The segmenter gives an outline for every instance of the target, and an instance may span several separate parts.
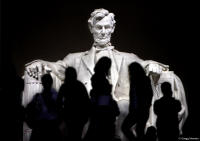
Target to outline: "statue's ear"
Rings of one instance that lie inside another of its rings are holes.
[[[93,27],[89,25],[89,29],[92,34],[93,34]]]
[[[115,29],[115,25],[113,25],[111,33],[113,33]]]

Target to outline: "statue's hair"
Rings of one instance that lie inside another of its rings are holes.
[[[111,19],[113,27],[114,27],[116,22],[114,18],[115,15],[113,13],[109,13],[109,11],[105,9],[101,8],[99,9],[95,9],[91,14],[91,16],[88,21],[88,24],[90,31],[94,25],[99,21],[103,19],[104,17],[109,16]],[[101,13],[101,15],[98,14]]]

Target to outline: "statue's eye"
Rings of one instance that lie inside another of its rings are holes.
[[[109,29],[110,27],[110,25],[106,25],[105,28],[105,29]]]
[[[102,30],[102,26],[98,25],[95,27],[100,30],[101,28]]]

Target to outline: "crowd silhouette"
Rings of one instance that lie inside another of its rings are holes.
[[[25,109],[21,104],[21,94],[24,88],[24,80],[16,75],[13,75],[15,81],[12,81],[14,90],[7,90],[7,93],[11,92],[15,94],[12,100],[16,115],[14,117],[12,121],[14,127],[12,140],[19,141],[23,140],[22,130],[23,122],[26,122],[32,130],[31,138],[30,141],[42,141],[46,140],[51,141],[115,141],[115,122],[120,113],[117,101],[114,100],[112,96],[112,86],[109,81],[110,74],[111,60],[107,57],[102,57],[96,64],[93,75],[91,78],[92,89],[88,95],[88,93],[84,85],[77,78],[76,70],[69,66],[65,71],[65,78],[64,82],[61,86],[59,92],[57,92],[52,88],[53,80],[50,74],[46,74],[42,76],[42,81],[43,89],[41,93],[36,94]],[[179,124],[178,113],[181,109],[181,105],[179,101],[172,97],[172,91],[171,84],[167,82],[161,83],[161,88],[163,96],[152,105],[152,97],[153,95],[150,78],[145,73],[144,69],[139,63],[134,62],[129,65],[130,87],[130,91],[129,95],[130,97],[129,112],[122,125],[121,129],[129,141],[157,141],[177,141],[179,136],[179,130],[178,126]],[[157,116],[156,127],[150,126],[145,133],[145,128],[149,113],[150,106],[153,106],[154,112]],[[135,132],[131,131],[134,127]],[[1,92],[5,92],[2,89]]]

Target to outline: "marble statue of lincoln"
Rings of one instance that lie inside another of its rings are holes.
[[[167,81],[172,84],[173,92],[174,97],[181,101],[182,109],[179,113],[180,123],[179,127],[182,132],[182,127],[188,115],[188,111],[184,89],[181,81],[178,76],[173,73],[173,71],[169,71],[169,66],[163,64],[155,61],[149,60],[143,60],[136,55],[132,53],[128,53],[117,51],[111,43],[111,36],[114,31],[116,22],[114,18],[114,14],[104,9],[95,9],[91,14],[91,16],[88,21],[89,29],[93,36],[94,42],[92,46],[88,51],[68,54],[64,59],[56,62],[50,62],[42,60],[36,60],[26,64],[24,77],[25,81],[25,88],[23,96],[23,104],[27,105],[32,98],[35,93],[41,90],[41,87],[35,84],[40,80],[41,75],[45,73],[50,73],[52,76],[54,81],[53,86],[58,91],[65,77],[64,74],[66,68],[70,66],[76,69],[77,73],[77,78],[84,84],[89,94],[91,87],[91,77],[94,72],[94,67],[96,63],[101,57],[105,56],[109,57],[112,61],[112,65],[111,65],[109,81],[112,85],[112,96],[117,102],[120,109],[120,114],[117,120],[116,125],[116,135],[123,141],[127,140],[126,139],[121,130],[121,125],[124,119],[128,113],[129,99],[129,91],[130,87],[129,78],[128,68],[129,64],[133,62],[137,62],[141,64],[145,70],[147,75],[151,78],[152,83],[152,87],[154,94],[151,107],[150,112],[149,118],[147,122],[146,127],[155,126],[156,117],[154,113],[152,108],[155,100],[159,99],[162,95],[160,88],[161,83]]]

